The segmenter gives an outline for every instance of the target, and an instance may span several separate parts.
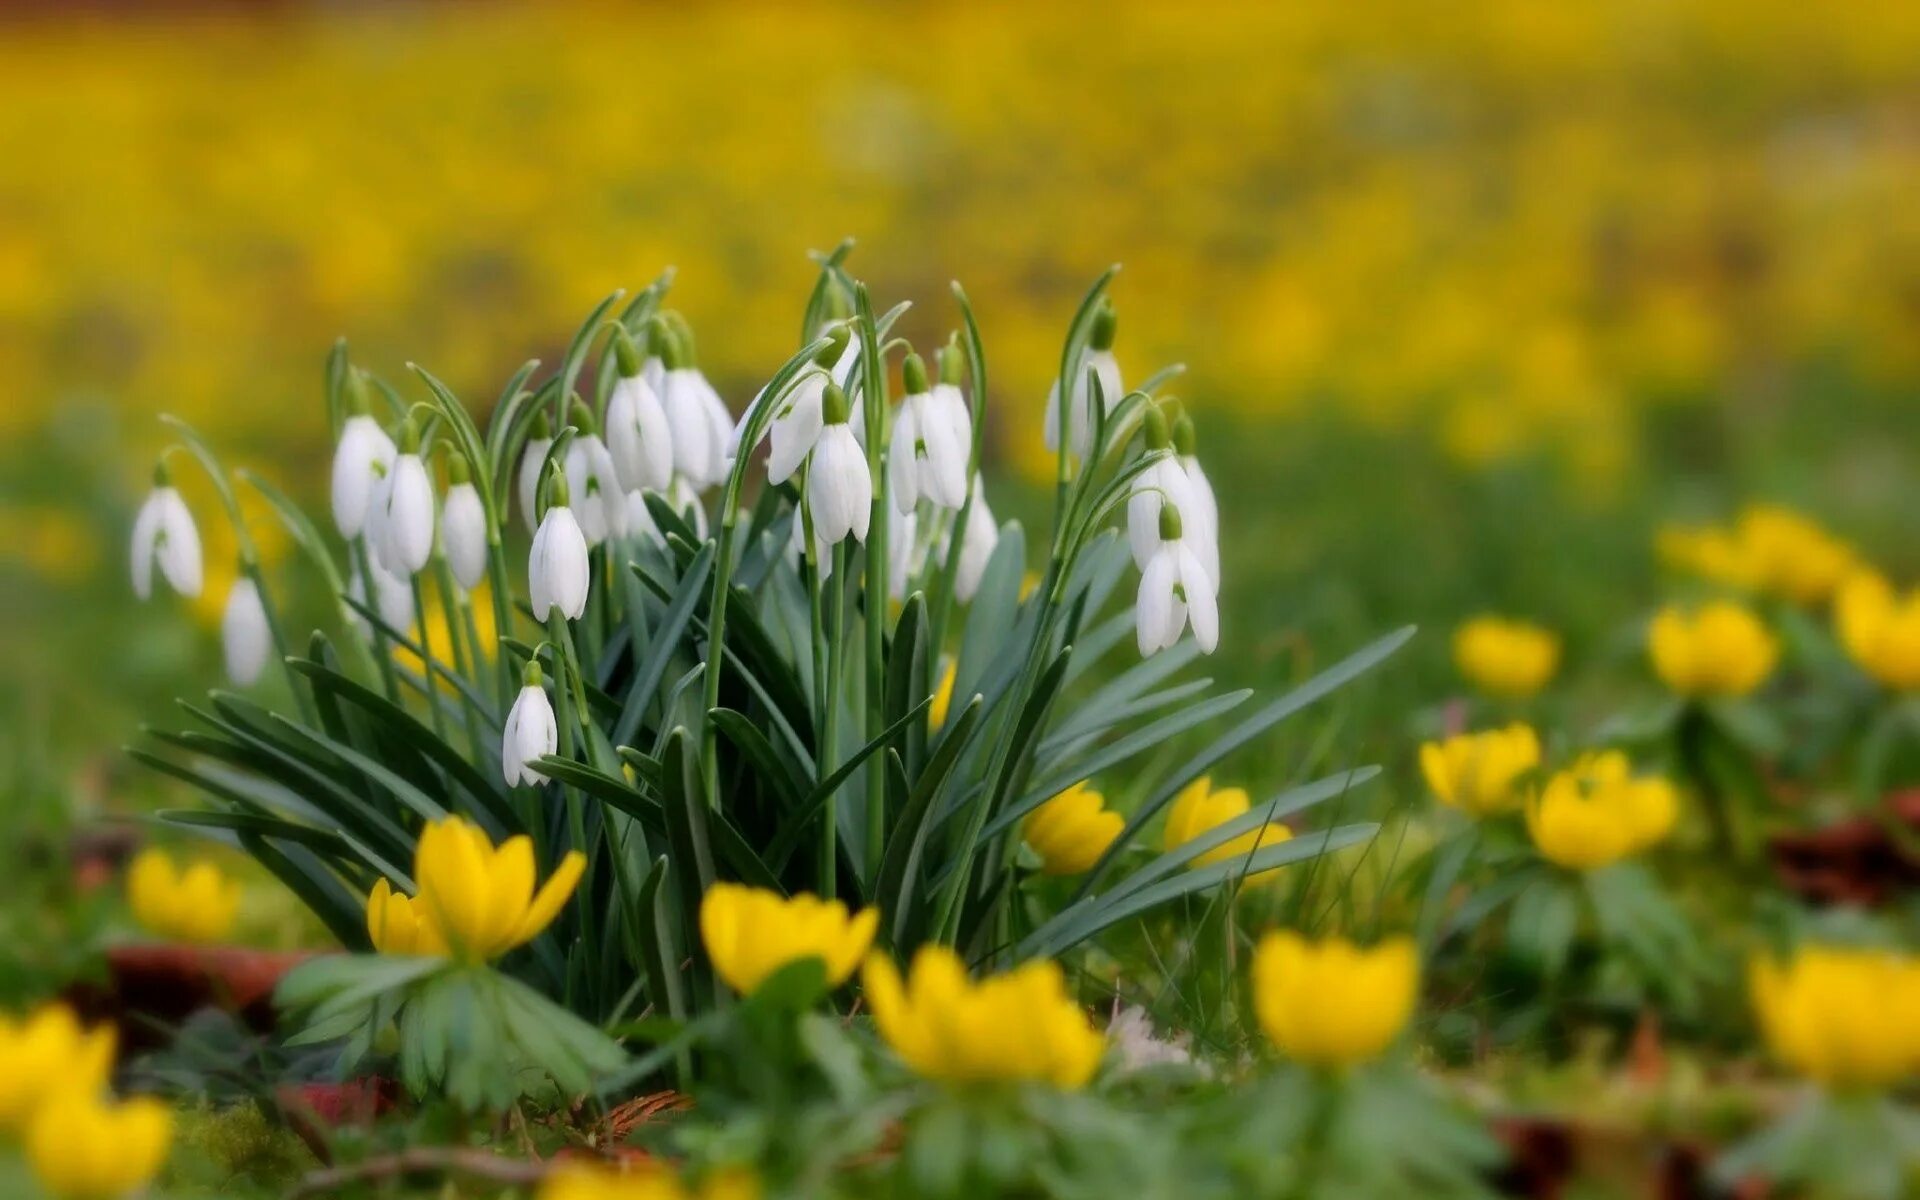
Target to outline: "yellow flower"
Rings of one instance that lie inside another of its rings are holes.
[[[425,597],[427,636],[426,645],[435,663],[451,671],[462,656],[470,656],[463,622],[450,623],[443,604],[439,601],[437,589],[429,589]],[[483,583],[466,598],[472,612],[475,638],[484,661],[493,662],[498,644],[494,611],[488,586]],[[421,656],[408,647],[396,643],[390,651],[394,661],[405,669],[418,673],[425,671]],[[409,629],[409,637],[417,644],[420,638],[420,628],[417,620]],[[456,628],[460,634],[461,640],[457,653],[453,637]]]
[[[1043,859],[1045,873],[1052,875],[1078,874],[1092,868],[1125,827],[1121,814],[1103,809],[1103,797],[1082,780],[1048,800],[1026,816],[1022,824],[1022,834],[1026,842]]]
[[[1484,693],[1510,699],[1525,699],[1535,694],[1550,681],[1557,670],[1561,649],[1559,636],[1549,630],[1527,622],[1483,614],[1462,624],[1453,637],[1453,655],[1458,670],[1469,683]]]
[[[415,914],[432,925],[442,944],[467,963],[488,962],[531,940],[550,924],[568,901],[586,868],[585,856],[570,850],[543,887],[536,894],[534,849],[526,835],[513,836],[496,848],[482,830],[460,817],[450,817],[423,829],[417,846],[414,872],[418,887]]]
[[[0,1132],[20,1131],[51,1091],[63,1090],[97,1092],[105,1087],[114,1062],[117,1040],[113,1027],[104,1025],[84,1031],[74,1011],[58,1003],[40,1008],[21,1021],[0,1013]]]
[[[770,976],[792,962],[809,957],[820,959],[829,985],[838,986],[851,976],[872,943],[880,912],[872,907],[850,916],[845,903],[802,893],[787,899],[774,892],[731,883],[716,883],[703,898],[699,916],[702,939],[716,971],[737,993],[751,993]]]
[[[1366,950],[1338,937],[1312,942],[1289,930],[1268,933],[1256,947],[1251,969],[1256,1016],[1268,1038],[1284,1056],[1319,1067],[1343,1067],[1375,1058],[1390,1045],[1409,1021],[1417,996],[1420,967],[1414,943],[1407,937],[1392,938]]]
[[[385,955],[445,957],[449,949],[419,902],[393,890],[386,879],[382,878],[375,883],[367,902],[367,925],[369,936],[376,951]]]
[[[1172,850],[1250,811],[1251,803],[1247,792],[1240,788],[1212,789],[1210,777],[1203,777],[1190,784],[1177,795],[1166,820],[1162,849]],[[1290,840],[1292,833],[1285,825],[1270,822],[1258,829],[1248,831],[1196,857],[1190,865],[1196,868],[1233,860],[1245,860],[1257,849]],[[1266,876],[1273,872],[1257,872],[1250,880]]]
[[[1739,590],[1753,590],[1759,587],[1758,569],[1744,546],[1730,531],[1716,527],[1687,527],[1670,525],[1662,528],[1656,535],[1656,553],[1659,559],[1670,568]]]
[[[1920,960],[1892,952],[1806,945],[1784,964],[1768,956],[1755,959],[1750,967],[1750,992],[1765,1040],[1772,1054],[1788,1067],[1828,1087],[1840,1089],[1877,1088],[1896,1084],[1920,1068]]]
[[[1885,578],[1874,572],[1863,571],[1850,578],[1835,596],[1834,618],[1839,639],[1854,662],[1882,685],[1907,692],[1920,687],[1920,588],[1898,595]]]
[[[136,922],[153,934],[176,941],[199,944],[214,943],[226,939],[232,931],[241,893],[239,882],[228,878],[210,861],[195,861],[182,872],[166,852],[151,847],[138,854],[129,867],[126,880],[127,899]]]
[[[1803,515],[1777,505],[1758,504],[1744,509],[1734,527],[1666,527],[1657,536],[1656,548],[1660,558],[1670,566],[1731,588],[1776,595],[1806,606],[1826,601],[1855,567],[1858,559],[1852,548]]]
[[[1477,817],[1484,817],[1519,807],[1522,799],[1516,785],[1519,778],[1540,765],[1540,742],[1532,727],[1516,721],[1503,729],[1457,735],[1440,742],[1427,742],[1420,748],[1420,765],[1428,786],[1442,803]]]
[[[1754,691],[1771,674],[1778,656],[1778,642],[1757,617],[1736,603],[1717,600],[1688,613],[1673,605],[1660,610],[1649,628],[1648,647],[1653,666],[1660,679],[1676,694],[1687,697],[1742,696]]]
[[[1078,1089],[1091,1078],[1104,1053],[1104,1039],[1066,991],[1064,976],[1057,963],[1039,959],[976,983],[970,982],[960,958],[947,946],[925,945],[915,955],[905,987],[895,965],[881,954],[868,957],[864,973],[865,993],[881,1035],[909,1066],[922,1076],[951,1083],[1043,1081],[1065,1089]]]
[[[932,698],[928,713],[929,727],[936,730],[944,727],[950,712],[956,680],[956,665],[953,660],[948,660]]]
[[[24,1145],[28,1161],[45,1191],[59,1200],[117,1200],[145,1188],[166,1161],[173,1132],[173,1116],[165,1104],[149,1098],[137,1098],[116,1104],[87,1089],[64,1088],[44,1105],[30,1123]]]
[[[1551,776],[1540,796],[1528,804],[1525,811],[1527,828],[1539,852],[1551,862],[1575,870],[1596,870],[1658,843],[1668,835],[1678,815],[1677,796],[1672,784],[1663,778],[1633,776],[1630,761],[1619,751],[1584,754],[1570,767]]]
[[[761,1193],[757,1178],[745,1171],[725,1170],[710,1176],[698,1189],[689,1189],[674,1172],[651,1161],[627,1171],[601,1164],[567,1163],[549,1174],[538,1191],[538,1200],[757,1200]]]

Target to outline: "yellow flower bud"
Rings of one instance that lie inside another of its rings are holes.
[[[1212,789],[1210,777],[1203,777],[1190,784],[1177,795],[1167,817],[1163,837],[1163,849],[1173,850],[1218,827],[1247,813],[1252,805],[1248,793],[1242,788]],[[1196,857],[1190,866],[1201,867],[1229,861],[1245,861],[1256,849],[1282,843],[1292,838],[1291,830],[1279,823],[1270,822],[1257,829],[1248,831]],[[1274,872],[1257,872],[1249,881],[1268,876]]]
[[[105,1088],[114,1061],[118,1037],[110,1025],[84,1031],[76,1014],[62,1003],[40,1008],[21,1021],[0,1013],[0,1133],[20,1131],[50,1092],[60,1090],[99,1091]]]
[[[27,1159],[45,1191],[58,1200],[119,1200],[146,1187],[166,1161],[174,1129],[171,1111],[160,1101],[140,1097],[117,1104],[101,1098],[96,1092],[69,1086],[47,1101],[32,1119],[24,1143]]]
[[[1767,956],[1754,960],[1748,972],[1752,999],[1768,1049],[1783,1064],[1831,1089],[1884,1089],[1920,1071],[1920,959],[1884,951],[1806,945],[1784,963]]]
[[[1655,670],[1667,687],[1685,697],[1744,696],[1759,687],[1772,672],[1778,656],[1778,642],[1755,615],[1737,604],[1722,601],[1708,604],[1690,613],[1672,605],[1659,611],[1649,628],[1648,649]]]
[[[526,835],[513,836],[496,848],[482,830],[460,817],[451,817],[423,829],[416,848],[415,873],[419,893],[411,908],[417,918],[431,924],[439,942],[469,964],[490,961],[533,939],[554,920],[571,897],[585,869],[586,860],[579,851],[570,851],[536,894],[533,844]]]
[[[1028,1081],[1045,1082],[1064,1089],[1078,1089],[1092,1077],[1104,1053],[1105,1040],[1068,993],[1058,963],[1038,959],[976,983],[969,980],[960,958],[948,947],[929,944],[917,951],[905,984],[892,961],[877,953],[868,958],[863,975],[866,997],[882,1037],[913,1070],[926,1078],[961,1084]]]
[[[1559,636],[1546,629],[1526,622],[1487,615],[1467,620],[1454,634],[1453,653],[1457,669],[1472,686],[1483,693],[1509,699],[1525,699],[1537,693],[1553,678],[1558,666],[1561,648]]]
[[[1837,635],[1852,661],[1885,687],[1900,691],[1920,690],[1920,588],[1897,594],[1887,580],[1875,572],[1864,571],[1850,577],[1835,596],[1834,618]]]
[[[195,861],[182,872],[166,852],[151,847],[138,854],[129,866],[126,881],[127,898],[135,920],[150,933],[175,941],[198,944],[221,942],[231,935],[242,891],[238,882],[228,878],[210,861]]]
[[[1266,934],[1256,948],[1251,969],[1256,1017],[1268,1038],[1283,1055],[1300,1062],[1327,1068],[1345,1067],[1377,1057],[1393,1042],[1410,1019],[1417,996],[1420,966],[1412,939],[1398,936],[1366,950],[1338,937],[1312,942],[1290,930]]]
[[[1666,838],[1677,818],[1677,796],[1671,782],[1657,777],[1635,777],[1626,756],[1616,751],[1582,755],[1571,767],[1553,774],[1538,797],[1525,809],[1527,829],[1541,855],[1557,865],[1580,871],[1596,870],[1653,845]]]
[[[1426,742],[1420,749],[1420,766],[1428,786],[1442,803],[1477,817],[1485,817],[1518,808],[1523,800],[1517,785],[1519,778],[1540,765],[1541,752],[1538,736],[1530,726],[1517,721],[1503,729],[1457,735],[1440,742]]]
[[[807,894],[783,897],[774,892],[730,883],[716,883],[703,897],[699,918],[703,942],[716,972],[735,991],[748,995],[769,977],[792,962],[811,957],[821,960],[828,985],[837,986],[849,978],[871,945],[878,924],[879,910],[871,907],[851,916],[844,903]]]
[[[1022,824],[1022,837],[1043,860],[1045,873],[1052,875],[1070,875],[1082,873],[1094,865],[1123,830],[1124,820],[1121,814],[1103,809],[1103,797],[1082,780],[1045,802],[1026,816]]]

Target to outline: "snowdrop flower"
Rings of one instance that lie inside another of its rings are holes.
[[[895,417],[888,463],[889,483],[899,512],[911,513],[922,497],[943,508],[957,510],[964,504],[972,423],[967,419],[964,442],[948,405],[934,401],[923,362],[917,354],[908,354],[903,370],[905,396]]]
[[[639,352],[623,327],[615,331],[614,346],[620,376],[609,399],[606,414],[606,443],[622,488],[629,491],[641,489],[664,490],[669,484],[673,468],[673,445],[671,431],[661,398],[647,380]]]
[[[331,500],[335,523],[342,536],[350,540],[360,535],[368,518],[370,501],[379,482],[390,473],[397,454],[396,445],[374,418],[367,413],[363,387],[356,371],[349,379],[349,394],[357,410],[344,422],[332,465]]]
[[[1127,509],[1129,541],[1137,569],[1144,571],[1160,544],[1160,514],[1165,507],[1172,506],[1185,515],[1196,511],[1199,506],[1188,477],[1173,453],[1168,421],[1162,411],[1149,406],[1142,421],[1146,452],[1154,458],[1151,464],[1134,479]],[[1188,539],[1196,544],[1205,541],[1207,534],[1203,522],[1195,518],[1187,530]]]
[[[484,506],[470,478],[470,469],[465,456],[457,453],[449,458],[449,489],[443,503],[441,518],[442,547],[453,576],[462,589],[471,591],[485,575],[487,567],[488,537]]]
[[[375,560],[370,565],[374,583],[372,599],[368,596],[366,582],[356,564],[347,586],[347,596],[356,602],[377,612],[382,623],[398,634],[405,635],[411,627],[413,619],[413,599],[410,585],[407,580],[395,577]],[[372,638],[374,626],[356,611],[352,620],[363,637]]]
[[[964,603],[970,602],[978,590],[986,569],[999,541],[999,527],[988,505],[982,478],[976,473],[974,481],[973,497],[957,563],[954,582],[955,596]]]
[[[155,468],[154,487],[138,511],[132,533],[131,559],[132,581],[136,596],[143,601],[151,596],[153,570],[156,564],[170,587],[183,597],[196,598],[202,590],[203,570],[200,539],[191,514],[177,490],[173,487],[163,462]]]
[[[555,753],[558,745],[556,720],[553,708],[542,685],[542,671],[537,661],[529,661],[523,672],[523,686],[511,708],[504,727],[501,756],[504,779],[508,786],[545,783],[548,779],[528,765],[535,759]]]
[[[916,515],[910,512],[896,518],[888,523],[889,595],[896,600],[905,600],[910,579],[925,564],[926,548],[918,544]]]
[[[1142,574],[1136,605],[1136,621],[1139,650],[1146,657],[1176,644],[1189,622],[1202,652],[1213,653],[1218,641],[1218,618],[1216,592],[1212,581],[1184,534],[1181,511],[1170,503],[1160,508],[1159,543]]]
[[[271,639],[267,616],[261,596],[253,579],[242,575],[234,584],[229,592],[222,620],[222,636],[225,665],[229,679],[237,686],[250,686],[259,678],[267,662],[271,647]]]
[[[722,400],[695,364],[688,332],[663,321],[657,326],[656,344],[664,340],[665,381],[662,399],[672,441],[674,470],[700,491],[724,479],[728,466],[727,446],[730,440],[732,420]]]
[[[549,481],[548,507],[533,540],[529,561],[529,586],[531,606],[536,619],[544,623],[555,608],[567,619],[577,619],[584,613],[591,573],[587,540],[569,505],[568,485],[563,473],[556,472]]]
[[[525,446],[516,479],[516,495],[526,528],[531,534],[539,526],[538,489],[548,453],[552,445],[552,430],[546,414],[542,411],[535,418],[531,435]]]
[[[796,509],[793,515],[788,542],[788,552],[798,559],[804,559],[805,547],[805,522],[803,513]],[[831,547],[820,539],[816,532],[814,557],[822,582],[832,577],[833,566]]]
[[[845,392],[836,384],[829,384],[823,394],[823,428],[815,447],[807,480],[806,502],[811,513],[816,536],[828,545],[838,544],[851,533],[864,544],[868,533],[873,485],[866,458],[848,425],[849,407]]]
[[[1182,410],[1173,421],[1172,434],[1174,451],[1190,485],[1196,522],[1200,527],[1201,540],[1197,550],[1217,588],[1220,581],[1220,532],[1217,502],[1215,493],[1197,457],[1195,431],[1190,417]]]
[[[1116,405],[1124,395],[1119,367],[1111,349],[1115,337],[1117,317],[1110,301],[1105,301],[1095,315],[1087,348],[1073,369],[1068,417],[1072,452],[1083,459],[1087,457],[1093,422],[1092,399],[1086,377],[1091,370],[1099,380],[1105,406]],[[1045,416],[1045,443],[1048,451],[1057,452],[1061,445],[1060,425],[1059,384],[1057,379],[1048,394]]]
[[[626,507],[625,492],[617,478],[617,470],[606,444],[601,440],[587,407],[576,398],[572,407],[572,422],[578,431],[566,448],[564,467],[570,494],[574,497],[576,518],[590,546],[597,546],[611,536],[624,536]]]
[[[823,428],[822,406],[825,389],[833,381],[826,367],[838,359],[851,339],[846,326],[838,326],[831,333],[832,340],[815,360],[815,369],[806,369],[780,400],[770,425],[771,448],[768,465],[768,481],[778,484],[791,477],[812,450]]]
[[[401,424],[400,452],[385,483],[376,490],[374,511],[369,521],[374,549],[382,564],[395,576],[412,577],[428,563],[433,549],[435,512],[432,483],[420,454],[418,429],[409,418]]]

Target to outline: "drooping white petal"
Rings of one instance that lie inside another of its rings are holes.
[[[976,473],[972,503],[964,532],[954,580],[955,596],[964,603],[970,602],[978,590],[989,562],[998,544],[1000,531],[986,499],[983,480]]]
[[[807,371],[781,400],[770,424],[771,445],[768,466],[768,480],[777,485],[791,477],[812,450],[821,432],[823,421],[823,396],[828,377],[821,371]]]
[[[865,456],[847,423],[838,423],[824,428],[816,445],[807,483],[807,501],[812,513],[816,536],[828,544],[837,544],[850,533],[863,543],[867,537],[872,500],[872,482]]]
[[[930,394],[934,409],[951,429],[954,443],[963,448],[963,454],[971,456],[973,429],[971,413],[962,390],[958,385],[946,383],[935,383]]]
[[[912,513],[920,497],[920,473],[916,453],[917,438],[915,409],[910,396],[896,414],[887,457],[888,485],[897,510],[902,513]]]
[[[526,529],[531,533],[538,528],[538,489],[547,455],[552,445],[551,438],[534,438],[527,441],[516,478],[516,495]]]
[[[889,594],[894,600],[903,600],[907,593],[908,581],[924,562],[925,548],[918,545],[916,515],[910,512],[903,515],[898,515],[888,523],[888,540]]]
[[[136,515],[130,542],[130,570],[133,589],[137,598],[144,601],[150,598],[155,546],[158,537],[161,515],[157,495],[149,495],[143,502]]]
[[[1216,495],[1197,457],[1187,454],[1179,460],[1189,485],[1199,517],[1204,527],[1205,539],[1195,548],[1217,589],[1220,581],[1220,528]]]
[[[177,490],[170,486],[160,486],[150,493],[136,516],[131,545],[132,580],[136,595],[143,600],[150,596],[152,571],[157,566],[162,576],[176,593],[189,598],[198,597],[203,585],[203,565],[200,539],[191,514]]]
[[[936,504],[955,511],[964,503],[969,462],[972,451],[972,422],[963,395],[956,385],[936,384],[923,405],[923,427],[936,431],[931,438],[923,435],[928,455],[922,467],[922,487]]]
[[[1172,553],[1155,553],[1143,571],[1136,598],[1136,626],[1138,646],[1142,656],[1149,656],[1177,641],[1179,627],[1175,618],[1184,623],[1184,613],[1174,611],[1179,603],[1174,593],[1174,587],[1178,579],[1178,564]]]
[[[336,527],[349,540],[360,535],[365,525],[370,502],[377,480],[391,470],[397,451],[393,441],[372,417],[362,414],[349,417],[344,423],[333,461],[331,483],[331,505]]]
[[[1160,520],[1162,509],[1171,503],[1183,520],[1183,537],[1196,541],[1208,536],[1202,525],[1199,502],[1193,497],[1190,481],[1172,455],[1164,454],[1134,480],[1127,507],[1128,536],[1136,567],[1143,570],[1160,545]]]
[[[662,401],[642,376],[621,379],[615,384],[606,412],[606,443],[622,489],[629,491],[643,489],[662,490],[669,485],[673,468],[673,444],[671,430]]]
[[[1118,364],[1110,350],[1098,351],[1091,350],[1085,353],[1074,369],[1068,411],[1072,452],[1083,459],[1087,456],[1093,423],[1093,397],[1087,381],[1088,371],[1092,371],[1099,381],[1104,409],[1109,412],[1124,396]],[[1048,394],[1044,428],[1047,450],[1057,452],[1060,446],[1058,383],[1057,379]]]
[[[529,589],[532,609],[537,620],[546,621],[551,611],[557,608],[566,619],[577,619],[584,613],[591,573],[587,540],[571,508],[564,506],[549,507],[535,536],[529,559]]]
[[[366,582],[356,564],[347,586],[347,595],[363,606],[370,606],[377,612],[382,622],[397,634],[404,636],[409,631],[413,618],[413,600],[411,586],[407,581],[394,576],[373,559],[370,564],[374,582],[374,596],[368,598]],[[352,620],[363,637],[371,638],[374,632],[372,625],[356,611]]]
[[[377,530],[376,549],[387,569],[396,575],[409,577],[422,570],[431,557],[434,533],[434,501],[431,481],[421,457],[416,454],[402,454],[396,458],[390,478],[380,494],[384,503]]]
[[[1185,542],[1174,548],[1180,594],[1184,599],[1187,621],[1191,623],[1196,642],[1203,653],[1211,654],[1217,647],[1219,634],[1217,600],[1214,583],[1201,559]],[[1173,640],[1178,640],[1178,628],[1173,632]]]
[[[510,786],[545,783],[546,777],[528,765],[533,760],[556,753],[558,743],[556,717],[543,687],[528,683],[519,692],[507,718],[503,733],[501,758],[504,780]]]
[[[263,602],[252,578],[242,577],[235,582],[228,595],[222,619],[222,637],[225,665],[229,679],[237,686],[249,686],[259,679],[271,653],[271,634]]]
[[[607,447],[596,434],[584,434],[574,438],[567,446],[564,466],[571,506],[589,545],[596,546],[611,536],[624,535],[626,506],[625,493],[618,480],[616,468]]]
[[[705,490],[724,476],[725,450],[731,419],[715,391],[697,368],[681,367],[667,371],[663,403],[672,438],[674,469],[698,490]]]
[[[486,574],[488,547],[485,510],[477,490],[472,483],[457,483],[450,488],[443,503],[441,522],[442,545],[449,566],[460,587],[470,592]]]

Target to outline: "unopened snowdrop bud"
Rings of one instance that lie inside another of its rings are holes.
[[[976,473],[972,501],[956,567],[954,583],[955,596],[964,603],[969,603],[977,592],[999,540],[999,527],[988,505],[982,478]]]
[[[814,360],[814,369],[805,370],[779,401],[770,426],[771,445],[768,466],[768,481],[778,484],[791,477],[811,452],[823,428],[822,401],[825,388],[831,380],[828,371],[851,339],[850,331],[843,324],[828,331],[829,343]]]
[[[1134,480],[1128,503],[1128,535],[1136,567],[1144,571],[1159,546],[1162,513],[1177,508],[1182,515],[1196,511],[1198,506],[1187,477],[1172,453],[1170,425],[1164,413],[1154,406],[1149,406],[1142,421],[1146,452],[1156,458]],[[1189,539],[1204,540],[1205,528],[1188,527],[1184,530]]]
[[[565,471],[576,517],[590,546],[596,546],[611,536],[623,536],[625,531],[625,492],[618,480],[616,467],[586,405],[576,397],[571,408],[571,422],[578,432],[566,447]]]
[[[662,400],[672,440],[674,470],[700,491],[724,479],[728,464],[726,451],[733,421],[722,400],[695,364],[690,333],[676,317],[659,320],[654,333],[656,344],[662,346],[666,372]]]
[[[448,457],[449,488],[442,507],[441,520],[442,547],[449,567],[461,589],[471,591],[486,574],[488,543],[485,510],[477,489],[471,481],[471,471],[465,455],[455,452]]]
[[[370,504],[377,486],[391,471],[397,452],[393,441],[368,412],[364,380],[356,369],[348,374],[345,392],[352,410],[343,425],[332,466],[331,501],[335,523],[342,536],[350,540],[360,535],[368,518]]]
[[[908,355],[903,370],[904,397],[895,420],[889,459],[889,482],[898,510],[910,513],[923,497],[939,507],[956,510],[964,503],[971,434],[969,419],[964,441],[948,406],[933,397],[923,362],[917,354]]]
[[[249,686],[258,680],[267,662],[271,649],[271,634],[263,602],[254,580],[243,575],[233,585],[228,596],[222,620],[222,636],[225,665],[229,680],[237,686]]]
[[[606,444],[623,489],[630,491],[641,489],[664,490],[669,484],[673,468],[673,441],[663,401],[646,379],[641,354],[624,328],[617,328],[613,336],[619,376],[609,399],[606,414]]]
[[[533,540],[529,560],[529,586],[531,605],[535,618],[544,623],[555,608],[567,619],[577,619],[584,613],[591,572],[587,540],[569,504],[568,484],[563,473],[555,472],[549,479],[548,506]]]
[[[203,580],[201,545],[194,521],[178,491],[172,486],[166,465],[161,461],[154,470],[154,486],[137,513],[132,535],[131,556],[132,583],[137,597],[146,601],[152,592],[152,573],[156,564],[170,587],[183,597],[196,598],[201,592]]]
[[[1093,399],[1087,380],[1089,370],[1098,378],[1104,410],[1109,409],[1124,396],[1120,371],[1112,350],[1117,330],[1117,315],[1110,300],[1104,300],[1094,317],[1086,352],[1073,368],[1068,417],[1071,448],[1074,454],[1084,459],[1088,454],[1094,416]],[[1048,396],[1045,417],[1045,442],[1048,450],[1057,452],[1060,446],[1060,410],[1057,379]]]
[[[531,435],[526,443],[516,479],[516,494],[527,530],[533,533],[539,526],[538,491],[548,453],[552,445],[552,428],[544,411],[535,416]]]
[[[528,765],[535,760],[555,753],[558,745],[556,716],[542,684],[542,671],[537,661],[529,661],[523,672],[523,686],[511,708],[504,727],[501,757],[504,780],[508,786],[545,783],[548,779]]]
[[[816,445],[807,481],[807,501],[812,517],[816,536],[827,545],[838,544],[851,533],[863,544],[867,536],[872,502],[872,481],[865,456],[848,425],[849,407],[845,392],[836,384],[829,384],[823,391],[823,428]]]
[[[1195,518],[1203,535],[1196,549],[1218,588],[1220,579],[1220,531],[1216,496],[1196,454],[1196,439],[1194,425],[1185,411],[1180,410],[1172,425],[1173,450],[1189,483]]]
[[[1181,510],[1167,503],[1159,513],[1159,544],[1143,572],[1136,603],[1137,640],[1143,657],[1175,645],[1190,622],[1197,643],[1202,651],[1210,654],[1216,648],[1218,637],[1217,600],[1214,585],[1185,537]]]
[[[398,442],[399,452],[386,485],[379,490],[380,509],[374,519],[374,547],[383,565],[395,575],[409,577],[423,569],[431,557],[434,538],[434,500],[431,480],[420,453],[419,428],[408,418],[402,422]]]

